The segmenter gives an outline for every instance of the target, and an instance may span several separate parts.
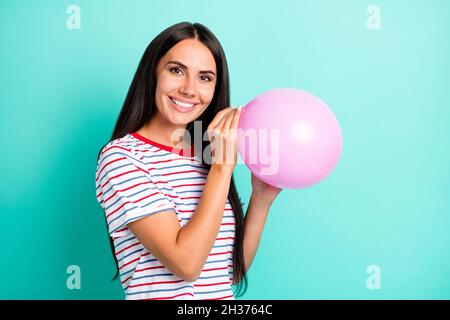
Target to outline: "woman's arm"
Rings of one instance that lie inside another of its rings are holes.
[[[244,223],[244,258],[246,271],[248,270],[255,257],[259,244],[262,233],[269,210],[273,202],[282,189],[268,184],[257,177],[252,173],[251,178],[252,188],[252,192]]]
[[[152,215],[130,223],[129,228],[139,240],[164,266],[180,278],[190,282],[197,280],[212,248],[221,224],[232,174],[232,170],[222,170],[218,167],[212,166],[209,172],[200,201],[190,220],[184,227],[180,226],[175,212],[168,211],[164,213]]]
[[[187,224],[181,228],[174,212],[166,212],[166,214],[158,214],[137,220],[129,224],[130,229],[144,246],[168,269],[183,279],[191,282],[196,280],[200,274],[215,242],[222,220],[232,175],[237,159],[237,152],[236,147],[227,149],[230,144],[236,146],[236,132],[231,133],[229,129],[237,127],[240,111],[231,108],[227,108],[220,112],[209,126],[216,131],[213,153],[213,163],[209,172],[198,206]],[[227,157],[227,152],[231,149],[231,162],[221,161],[218,157]],[[221,153],[218,147],[224,147]]]
[[[253,261],[257,251],[262,233],[271,204],[263,199],[263,198],[253,191],[250,200],[249,205],[246,213],[244,225],[244,253],[245,269],[248,270]]]
[[[189,222],[184,227],[179,230],[176,240],[176,243],[182,254],[182,259],[188,267],[188,273],[192,275],[192,280],[197,279],[200,274],[213,246],[220,228],[223,216],[233,170],[224,169],[214,166],[212,166],[208,175],[207,181],[201,197],[196,211],[192,216]]]

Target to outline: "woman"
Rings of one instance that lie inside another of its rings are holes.
[[[228,70],[224,52],[217,38],[203,25],[184,22],[172,26],[160,33],[148,46],[141,60],[119,116],[112,137],[99,153],[96,176],[97,198],[105,212],[111,244],[127,299],[235,299],[231,284],[238,284],[238,295],[247,284],[246,273],[255,255],[270,205],[280,190],[252,176],[252,194],[245,220],[242,207],[232,175],[237,159],[237,144],[236,131],[241,110],[230,107]],[[200,129],[202,135],[200,143],[192,144],[190,138]]]

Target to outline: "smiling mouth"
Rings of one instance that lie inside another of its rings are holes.
[[[178,106],[182,108],[189,109],[190,109],[196,105],[196,104],[182,102],[172,97],[169,97],[172,102]]]

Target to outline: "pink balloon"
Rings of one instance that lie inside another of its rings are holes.
[[[274,89],[260,94],[247,104],[242,111],[238,127],[238,147],[239,153],[247,166],[257,177],[269,184],[277,187],[294,189],[312,186],[328,176],[339,160],[342,152],[342,133],[338,122],[333,112],[317,97],[307,92],[295,89]]]

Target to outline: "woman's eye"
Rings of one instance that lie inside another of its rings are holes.
[[[173,67],[168,70],[172,73],[175,73],[181,75],[183,74],[183,70],[177,67]],[[211,82],[212,80],[211,76],[201,75],[200,78],[201,81]]]
[[[172,67],[171,69],[170,67],[170,72],[174,73],[174,72],[178,74],[180,74],[180,71],[182,74],[182,70],[176,67]]]
[[[200,76],[200,79],[203,81],[212,81],[212,79],[208,76]]]

